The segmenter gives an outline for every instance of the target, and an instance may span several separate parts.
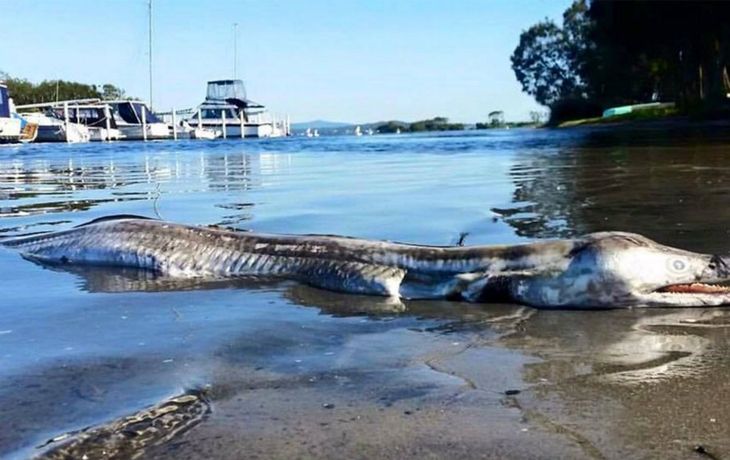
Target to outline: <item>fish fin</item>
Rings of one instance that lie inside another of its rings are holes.
[[[513,291],[514,284],[516,280],[531,276],[531,272],[517,271],[515,272],[504,272],[496,274],[483,273],[470,279],[464,279],[460,294],[463,299],[470,302],[507,303],[515,302]]]
[[[344,292],[386,296],[391,297],[400,297],[400,290],[401,284],[406,274],[405,270],[395,267],[354,262],[319,264],[315,267],[306,267],[299,275],[300,280],[315,287],[331,290]]]

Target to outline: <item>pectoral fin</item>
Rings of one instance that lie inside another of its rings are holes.
[[[349,262],[320,262],[313,266],[306,266],[299,274],[300,280],[315,287],[342,292],[399,297],[401,284],[406,274],[405,270],[395,267]]]

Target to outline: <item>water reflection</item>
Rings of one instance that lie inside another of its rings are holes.
[[[274,175],[283,167],[287,167],[286,159],[270,154],[257,154],[226,152],[211,155],[203,152],[197,154],[163,155],[133,155],[128,158],[107,157],[75,158],[51,158],[22,160],[17,158],[0,159],[0,218],[23,218],[20,225],[3,225],[0,232],[17,233],[34,226],[52,224],[44,215],[85,212],[102,205],[112,213],[126,203],[135,201],[152,202],[165,199],[168,194],[176,196],[206,192],[220,195],[219,200],[227,194],[239,195],[263,186],[267,176]],[[222,217],[220,225],[234,225],[251,218],[254,202],[232,203],[218,203],[221,208],[240,212],[231,213]],[[151,212],[154,206],[149,204],[144,206]]]
[[[569,148],[555,152],[517,153],[509,173],[514,183],[513,201],[510,206],[494,209],[521,235],[532,238],[565,237],[602,230],[620,230],[641,233],[651,238],[673,245],[689,247],[706,252],[727,252],[729,209],[724,202],[730,191],[730,157],[726,146],[691,145],[679,147],[670,146]]]

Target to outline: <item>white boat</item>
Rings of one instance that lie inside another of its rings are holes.
[[[21,115],[27,122],[38,124],[36,142],[62,142],[73,143],[93,141],[120,140],[122,135],[111,115],[111,110],[109,106],[99,102],[95,98],[86,100],[74,100],[23,105],[17,108],[25,110],[29,109],[42,110],[44,112],[26,112]]]
[[[205,100],[186,121],[193,128],[202,128],[221,133],[221,137],[246,138],[263,138],[284,136],[288,134],[285,122],[276,123],[263,105],[247,99],[245,89],[242,80],[217,80],[207,82],[207,91]]]
[[[314,129],[313,134],[312,132],[314,138],[315,137],[319,137],[320,135],[317,129]]]
[[[354,131],[354,135],[357,136],[362,136],[361,126],[357,125]]]
[[[313,137],[313,133],[311,128],[307,128],[305,132],[306,137]]]
[[[12,115],[14,111],[12,110],[11,105],[12,102],[9,96],[7,86],[4,84],[0,83],[0,143],[19,143],[21,136],[21,119]]]
[[[211,140],[221,137],[222,133],[216,131],[211,129],[201,128],[195,128],[190,130],[189,135],[190,139],[194,139]]]
[[[69,119],[73,122],[85,126],[89,131],[91,141],[107,141],[120,140],[124,137],[122,132],[118,127],[115,120],[112,116],[112,111],[110,106],[105,104],[94,104],[90,105],[77,105],[69,109]]]
[[[91,134],[88,128],[79,124],[65,121],[54,116],[52,112],[40,113],[42,112],[27,112],[22,114],[22,117],[28,121],[38,126],[35,142],[55,142],[78,143],[90,142]]]
[[[171,137],[170,132],[170,127],[156,116],[147,106],[144,102],[138,101],[110,101],[105,103],[109,105],[111,109],[113,118],[124,140],[143,140],[168,139]]]

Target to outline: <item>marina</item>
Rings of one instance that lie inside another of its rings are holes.
[[[272,116],[265,107],[246,98],[242,80],[221,80],[208,82],[206,100],[196,108],[156,113],[143,101],[133,100],[113,100],[109,101],[98,99],[71,100],[15,106],[6,86],[0,84],[0,143],[54,142],[79,143],[98,141],[146,141],[172,139],[195,139],[262,138],[283,137],[291,135],[291,127],[288,117],[278,119]],[[24,141],[22,134],[24,130],[35,133],[32,138]]]

